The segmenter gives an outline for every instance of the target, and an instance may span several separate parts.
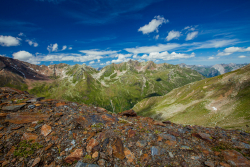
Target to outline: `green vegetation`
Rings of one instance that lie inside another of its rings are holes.
[[[176,123],[209,126],[211,127],[218,126],[226,128],[241,129],[249,131],[250,109],[249,111],[250,89],[250,65],[243,68],[215,77],[206,79],[188,84],[184,86],[175,89],[163,96],[147,98],[136,104],[133,108],[137,113],[138,115],[151,117],[160,120],[169,120]]]
[[[32,143],[32,140],[28,141],[24,140],[22,141],[21,141],[15,149],[14,153],[13,154],[14,156],[19,157],[23,157],[27,158],[29,156],[33,155],[38,149],[43,147],[43,145],[41,145],[38,143]]]

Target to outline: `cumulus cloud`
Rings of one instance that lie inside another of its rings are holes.
[[[30,46],[34,45],[32,46],[36,47],[38,46],[38,43],[37,42],[33,42],[32,40],[27,39],[26,41],[26,43],[27,41]]]
[[[236,52],[246,52],[250,51],[250,47],[245,48],[241,47],[230,47],[223,50],[225,51],[221,52],[220,52],[216,55],[219,56],[227,56],[232,54]]]
[[[176,53],[176,52],[169,53],[166,51],[163,52],[153,52],[149,54],[150,55],[145,54],[141,57],[139,58],[143,59],[155,61],[160,59],[162,60],[166,60],[164,61],[168,60],[181,59],[185,58],[183,59],[195,57],[195,53],[187,54]]]
[[[247,56],[242,55],[237,57],[241,58],[245,58]]]
[[[186,37],[186,41],[194,39],[198,34],[198,31],[193,31],[195,32],[188,33]]]
[[[211,60],[215,59],[215,57],[210,57],[207,59]]]
[[[54,44],[50,44],[47,48],[48,51],[51,52],[56,52],[58,49],[58,44],[56,43]]]
[[[67,48],[70,50],[72,50],[72,47]]]
[[[67,46],[65,44],[62,49],[62,51],[67,49]]]
[[[20,43],[21,39],[17,37],[8,36],[4,36],[0,35],[0,45],[3,46],[9,47],[10,46],[16,46],[20,45]]]
[[[169,41],[173,39],[178,39],[181,35],[182,34],[178,31],[175,31],[173,30],[169,32],[167,38],[166,36],[167,41]]]
[[[173,43],[169,43],[167,44],[160,44],[152,46],[145,46],[133,48],[127,48],[123,49],[126,50],[128,52],[135,54],[144,53],[159,52],[166,51],[177,48],[181,46],[180,44]]]
[[[130,60],[126,58],[133,56],[131,55],[133,54],[118,54],[114,57],[118,57],[118,59],[116,60],[112,60],[112,63],[117,63],[126,62]]]
[[[27,62],[34,64],[40,64],[39,60],[38,62],[35,56],[30,53],[26,51],[21,51],[13,53],[13,55],[12,55],[14,59],[16,59]]]
[[[155,16],[153,20],[152,20],[147,24],[142,27],[141,27],[137,30],[140,31],[144,34],[147,34],[155,31],[158,32],[158,30],[159,26],[160,26],[164,23],[170,22],[163,17],[159,16]]]
[[[89,62],[89,64],[94,64],[95,62],[96,61],[93,61]]]

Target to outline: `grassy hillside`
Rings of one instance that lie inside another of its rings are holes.
[[[145,99],[135,105],[133,109],[140,115],[153,117],[162,120],[169,120],[178,123],[196,125],[201,125],[213,127],[218,126],[226,128],[242,129],[249,130],[250,122],[250,110],[249,106],[250,102],[250,64],[240,69],[215,77],[206,79],[188,84],[179,88],[175,89],[163,96],[159,97],[154,97]]]
[[[190,69],[183,69],[178,66],[167,64],[161,64],[159,65],[152,62],[145,62],[141,63],[137,61],[129,61],[129,62],[118,64],[112,64],[105,67],[100,71],[94,69],[85,65],[77,65],[65,67],[65,72],[60,78],[49,84],[37,82],[30,91],[30,93],[55,99],[63,99],[87,104],[91,104],[105,108],[110,111],[119,112],[130,109],[138,102],[145,98],[155,96],[160,96],[165,94],[173,89],[204,78],[202,75],[195,71]]]

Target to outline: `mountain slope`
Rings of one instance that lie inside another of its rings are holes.
[[[219,126],[226,128],[241,128],[250,130],[249,128],[250,122],[250,112],[249,108],[250,100],[250,64],[240,69],[219,76],[198,81],[173,90],[164,96],[148,98],[143,100],[135,105],[133,109],[140,115],[147,116],[164,120],[170,120],[176,123],[179,123],[195,125],[203,125],[212,127]]]
[[[14,59],[1,56],[0,57],[0,77],[1,83],[0,81],[0,86],[8,86],[23,90],[28,90],[34,82],[51,82],[55,78],[59,76],[57,75],[63,76],[63,71],[62,69],[69,66],[70,65],[65,64],[51,65],[47,66],[43,65],[36,65],[21,61]]]
[[[175,88],[205,78],[194,70],[188,69],[183,69],[178,66],[167,64],[156,64],[151,61],[147,62],[130,61],[118,64],[112,64],[103,68],[99,71],[91,67],[84,65],[77,65],[66,67],[64,69],[64,75],[50,84],[42,83],[36,83],[30,91],[31,93],[49,98],[64,99],[87,104],[91,104],[103,107],[110,111],[119,112],[132,108],[137,102],[147,97],[158,96],[163,95]]]

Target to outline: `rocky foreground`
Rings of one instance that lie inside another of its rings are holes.
[[[28,93],[11,88],[0,88],[0,163],[4,166],[26,166],[30,167],[41,166],[54,167],[69,166],[84,167],[113,166],[117,167],[132,166],[175,166],[192,167],[196,166],[223,167],[235,166],[244,167],[250,166],[250,134],[239,130],[227,130],[219,128],[209,128],[197,126],[185,126],[176,124],[169,122],[159,122],[147,117],[142,117],[138,116],[132,110],[126,111],[118,115],[107,111],[105,109],[87,105],[49,99],[36,98]]]

